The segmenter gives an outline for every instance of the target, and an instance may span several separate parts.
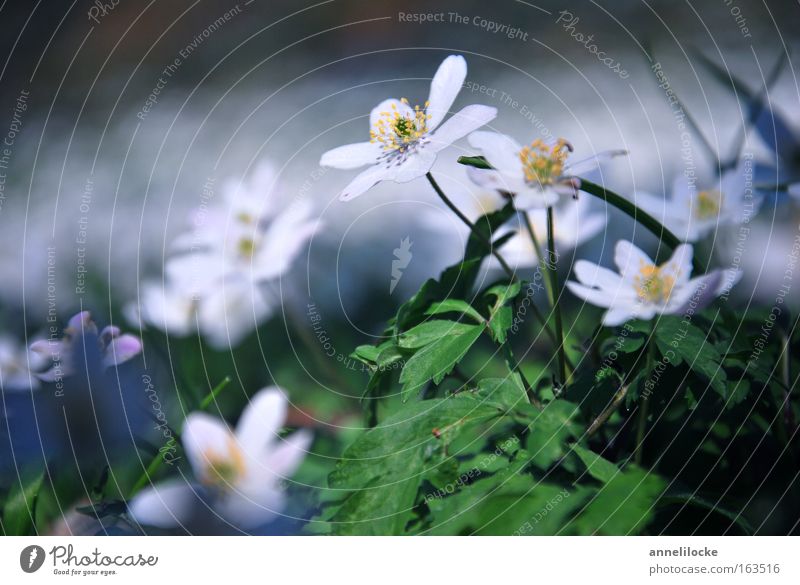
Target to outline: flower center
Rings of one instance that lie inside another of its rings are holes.
[[[636,290],[638,295],[641,300],[653,303],[665,303],[669,298],[675,285],[675,276],[671,274],[664,274],[665,266],[658,267],[652,264],[641,263],[639,274],[634,279]]]
[[[238,254],[242,257],[246,259],[252,258],[256,250],[257,245],[254,239],[250,237],[241,237],[238,242]]]
[[[543,187],[553,184],[562,174],[567,159],[573,147],[564,139],[558,139],[554,145],[549,146],[540,139],[535,139],[532,144],[521,149],[519,156],[522,163],[526,181],[531,185]]]
[[[694,212],[697,219],[711,219],[717,217],[721,209],[723,196],[719,190],[710,190],[708,191],[701,191],[697,194],[697,198]]]
[[[410,144],[416,142],[427,133],[427,121],[430,117],[419,105],[415,106],[413,111],[402,114],[394,103],[389,111],[381,112],[379,118],[370,131],[370,142],[379,143],[385,151],[393,151],[406,148]],[[408,99],[402,98],[401,103],[408,105]],[[423,107],[428,108],[428,101]]]
[[[221,489],[229,488],[241,478],[245,470],[245,462],[243,454],[235,439],[232,435],[228,440],[226,452],[221,454],[211,449],[204,452],[205,467],[200,481],[205,485]]]

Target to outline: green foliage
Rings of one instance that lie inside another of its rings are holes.
[[[44,470],[35,470],[31,469],[22,472],[18,481],[15,481],[3,508],[3,528],[6,535],[25,535],[36,534],[36,526],[35,522],[38,497],[44,480]]]

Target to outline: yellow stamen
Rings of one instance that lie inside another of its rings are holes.
[[[701,191],[697,194],[697,198],[694,211],[695,216],[699,219],[712,219],[718,216],[722,206],[723,196],[721,192],[717,190],[709,190],[707,191]]]
[[[413,112],[402,115],[398,110],[397,105],[393,103],[390,111],[382,112],[370,132],[370,141],[374,143],[380,143],[385,151],[391,151],[403,148],[410,144],[419,140],[427,133],[427,122],[430,116],[425,113],[425,109],[421,109],[418,105],[414,107]],[[408,105],[408,100],[401,97],[401,103]],[[424,108],[428,108],[428,102],[426,102]]]
[[[554,145],[549,146],[540,139],[535,139],[532,144],[521,149],[519,156],[522,163],[526,181],[537,186],[544,186],[551,185],[562,175],[566,161],[572,149],[571,145],[564,139],[558,139]]]
[[[245,461],[244,456],[235,438],[230,436],[227,442],[227,449],[226,453],[221,454],[211,449],[204,452],[204,459],[205,467],[202,474],[201,481],[204,485],[220,488],[224,488],[233,485],[237,480],[241,478],[245,471]]]
[[[665,303],[669,298],[675,285],[676,279],[676,274],[665,273],[668,267],[666,264],[659,267],[655,265],[641,262],[639,273],[634,279],[635,284],[639,298],[643,301],[647,301],[653,303]]]

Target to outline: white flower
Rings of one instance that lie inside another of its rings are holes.
[[[671,258],[658,267],[645,253],[628,241],[620,240],[615,247],[615,262],[620,274],[582,259],[576,262],[573,270],[580,283],[567,282],[568,289],[578,297],[594,305],[608,309],[603,318],[603,324],[607,326],[619,325],[631,319],[649,320],[660,314],[672,315],[685,313],[688,309],[699,310],[711,303],[716,297],[729,291],[742,276],[739,270],[715,270],[702,276],[691,279],[693,250],[691,245],[685,244],[676,247]]]
[[[34,373],[42,368],[46,363],[45,359],[37,353],[27,350],[24,346],[17,344],[15,340],[6,335],[0,335],[0,390],[7,391],[21,391],[39,388],[39,381]]]
[[[443,122],[464,83],[467,71],[466,60],[461,56],[451,55],[443,61],[433,78],[428,100],[423,107],[411,107],[406,99],[386,99],[374,108],[370,115],[370,141],[341,146],[322,154],[320,166],[342,169],[352,169],[372,165],[362,172],[341,191],[340,199],[344,201],[358,197],[380,181],[408,182],[424,175],[431,169],[438,152],[496,117],[497,108],[481,105],[467,106]]]
[[[276,176],[271,165],[261,164],[246,182],[239,184],[229,183],[224,189],[222,198],[195,210],[191,219],[193,229],[177,237],[172,248],[177,252],[165,262],[165,274],[162,282],[147,281],[142,287],[139,307],[129,306],[126,313],[132,321],[148,324],[176,336],[186,336],[198,329],[213,347],[222,349],[234,346],[273,313],[277,303],[267,286],[282,277],[308,240],[321,225],[317,220],[311,218],[311,204],[306,200],[284,203],[276,186]]]
[[[120,329],[115,326],[107,326],[98,334],[97,326],[92,319],[89,311],[82,311],[70,319],[61,339],[39,340],[30,345],[30,350],[39,356],[45,362],[52,362],[52,366],[48,370],[35,374],[39,379],[46,382],[53,382],[62,377],[74,374],[73,353],[75,343],[82,343],[85,335],[97,336],[98,350],[101,355],[103,367],[117,366],[129,360],[140,353],[142,349],[142,343],[138,337],[128,334],[122,334]]]
[[[787,190],[790,196],[794,197],[796,200],[800,201],[800,182],[796,183],[793,183],[788,186]]]
[[[565,254],[591,239],[605,228],[607,221],[606,213],[591,210],[591,201],[587,198],[583,197],[576,200],[568,199],[554,208],[554,238],[557,255]],[[524,225],[512,224],[516,235],[501,248],[500,252],[512,268],[534,267],[539,263],[530,235]],[[538,242],[543,251],[547,248],[547,210],[535,209],[528,212]],[[492,258],[493,263],[497,263],[497,259]],[[525,220],[521,217],[520,222]]]
[[[234,432],[222,421],[204,413],[192,413],[185,420],[181,440],[196,481],[172,480],[147,488],[135,496],[129,505],[129,513],[140,524],[164,528],[184,525],[203,512],[206,504],[223,520],[243,529],[249,529],[264,525],[281,512],[285,504],[285,497],[279,483],[293,474],[303,460],[312,441],[311,432],[301,430],[282,438],[278,436],[288,409],[288,399],[279,388],[271,387],[258,392],[243,412]]]
[[[706,188],[700,188],[682,173],[674,180],[671,197],[666,199],[646,193],[636,193],[634,204],[660,221],[681,240],[695,242],[722,226],[740,224],[750,220],[757,213],[763,198],[753,195],[752,180],[752,168],[744,159],[737,167],[724,173],[715,185],[710,185]]]
[[[541,209],[555,205],[564,194],[575,198],[581,185],[577,175],[593,169],[604,159],[623,154],[625,151],[607,151],[570,165],[567,161],[574,148],[563,138],[549,144],[539,139],[534,140],[530,146],[521,146],[512,137],[495,132],[477,131],[469,136],[470,145],[479,150],[493,168],[489,169],[470,168],[468,172],[472,180],[480,185],[513,195],[517,209]]]

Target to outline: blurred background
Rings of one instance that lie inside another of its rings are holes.
[[[768,91],[770,105],[800,134],[796,69],[798,6],[790,0],[761,3],[719,0],[680,2],[658,0],[491,2],[220,0],[25,2],[0,3],[0,89],[0,155],[0,327],[21,344],[42,336],[52,322],[63,324],[80,309],[90,309],[101,326],[112,322],[132,330],[123,307],[137,300],[141,281],[160,278],[171,244],[201,201],[204,185],[243,180],[267,159],[278,169],[280,199],[311,201],[322,226],[275,287],[280,309],[234,351],[212,351],[198,339],[170,340],[145,330],[145,351],[161,356],[147,366],[164,386],[180,379],[209,390],[228,374],[234,377],[229,410],[221,399],[221,413],[236,416],[244,396],[273,381],[288,389],[297,406],[294,421],[343,438],[361,428],[359,402],[368,376],[346,358],[356,345],[375,342],[390,315],[425,281],[459,258],[465,235],[425,182],[382,184],[349,204],[336,198],[355,173],[320,169],[319,158],[329,148],[367,138],[369,110],[383,98],[403,96],[422,104],[437,66],[450,53],[464,54],[469,66],[467,82],[454,107],[480,102],[500,109],[492,128],[515,136],[522,144],[546,135],[569,138],[579,156],[622,147],[630,153],[603,166],[598,179],[621,194],[668,193],[673,177],[690,166],[710,181],[718,169],[696,132],[683,137],[667,94],[654,73],[658,66],[723,163],[737,154],[746,112],[744,91],[758,93],[781,62]],[[741,256],[746,276],[730,301],[741,308],[773,301],[800,219],[800,205],[780,193],[766,199]],[[595,201],[591,208],[610,217],[609,228],[568,255],[607,262],[616,239],[631,236],[652,252],[656,241],[625,217]],[[461,202],[477,197],[456,157],[473,153],[463,140],[442,154],[433,170],[445,190]],[[758,179],[769,185],[791,179],[793,161],[779,157],[753,132],[743,146],[767,172]],[[393,253],[405,238],[412,242],[412,258],[395,288],[391,288]],[[340,446],[334,445],[298,480],[311,486],[320,481]],[[718,234],[717,263],[731,257],[736,234]],[[722,80],[706,60],[731,73],[744,87]],[[309,305],[322,317],[312,324]],[[606,54],[602,62],[589,45]]]

